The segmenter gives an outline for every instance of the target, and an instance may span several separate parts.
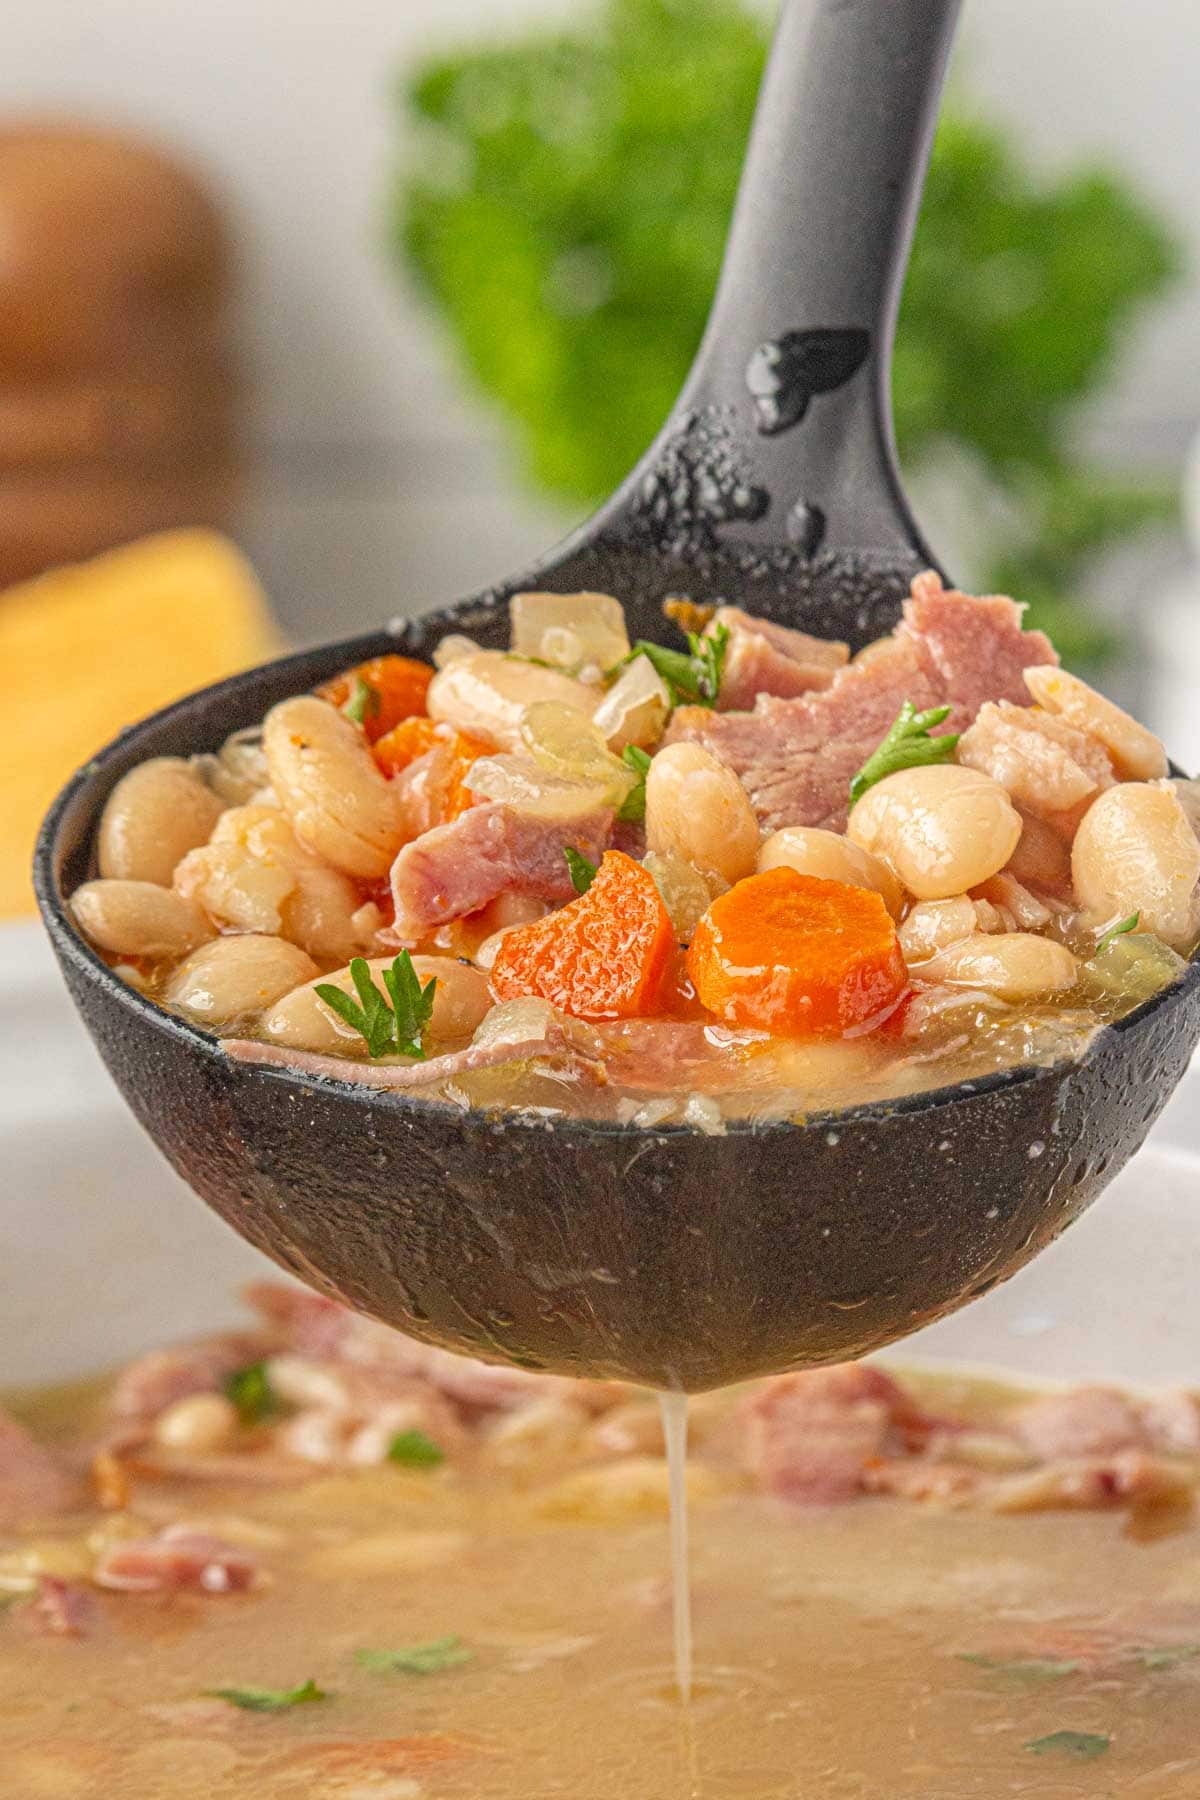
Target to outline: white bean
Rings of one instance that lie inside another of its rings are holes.
[[[191,953],[174,971],[164,993],[168,1002],[202,1023],[220,1027],[262,1012],[302,983],[318,976],[318,967],[303,950],[279,937],[251,934],[223,936]]]
[[[759,849],[757,867],[760,872],[777,867],[790,867],[799,873],[876,891],[880,894],[893,918],[899,918],[903,905],[903,891],[891,870],[877,858],[843,835],[818,828],[791,826],[775,831],[764,840]]]
[[[98,864],[101,877],[151,882],[170,887],[175,866],[190,849],[206,843],[222,811],[222,803],[181,758],[154,758],[132,769],[117,785],[104,808],[98,835]]]
[[[1072,873],[1077,898],[1091,921],[1100,927],[1137,913],[1142,927],[1178,950],[1190,946],[1200,928],[1200,901],[1196,890],[1200,875],[1200,845],[1177,793],[1169,781],[1160,784],[1122,783],[1107,790],[1095,800],[1080,824],[1072,849]]]
[[[920,965],[921,981],[984,990],[1011,1004],[1067,990],[1077,982],[1079,962],[1066,947],[1052,939],[1021,932],[994,936],[976,934],[951,944]]]
[[[268,714],[264,726],[263,743],[272,786],[302,845],[343,873],[367,879],[384,877],[406,837],[401,795],[379,769],[361,732],[334,707],[315,697],[300,696],[281,703]]]
[[[239,1423],[236,1408],[225,1396],[214,1393],[202,1393],[187,1397],[168,1407],[155,1422],[154,1435],[157,1443],[164,1447],[183,1451],[204,1453],[221,1449],[233,1443],[236,1437]]]
[[[1009,861],[1021,835],[1021,819],[1004,788],[989,776],[951,764],[916,767],[889,775],[867,791],[851,812],[846,833],[853,842],[880,859],[911,894],[924,901],[958,895],[991,877]]]
[[[1044,665],[1025,669],[1024,680],[1034,699],[1044,708],[1099,741],[1108,753],[1118,776],[1124,780],[1143,781],[1167,776],[1168,762],[1163,745],[1158,738],[1119,707],[1077,677],[1057,667]]]
[[[980,927],[975,903],[966,894],[950,898],[920,902],[911,909],[898,932],[900,947],[907,963],[920,963],[939,951],[976,933]]]
[[[492,650],[454,660],[435,675],[426,694],[429,716],[504,750],[522,751],[521,721],[525,708],[539,702],[553,702],[572,708],[590,720],[599,692],[557,669],[551,669]]]
[[[706,875],[715,874],[731,885],[754,871],[760,840],[758,824],[748,798],[738,778],[698,743],[681,742],[664,748],[654,757],[646,779],[646,837],[651,851],[676,854]]]
[[[71,896],[70,908],[81,930],[97,947],[121,955],[163,958],[183,956],[215,934],[200,907],[169,888],[142,881],[103,879],[85,883]]]
[[[266,1040],[292,1048],[328,1054],[366,1055],[366,1042],[319,998],[312,981],[283,996],[264,1016],[261,1027]],[[439,1041],[470,1037],[492,1007],[486,976],[481,971],[449,957],[417,955],[411,960],[422,985],[437,977],[429,1035]],[[339,987],[351,996],[356,991],[348,968],[317,979]],[[371,974],[382,989],[381,972],[392,965],[393,957],[368,958]]]
[[[349,879],[336,870],[318,864],[297,871],[296,886],[280,907],[282,935],[320,962],[346,962],[362,948],[363,939],[361,929],[355,922],[360,906],[358,894]]]

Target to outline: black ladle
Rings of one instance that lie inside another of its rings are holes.
[[[38,898],[72,995],[127,1101],[175,1167],[235,1229],[305,1281],[414,1335],[494,1360],[696,1391],[769,1371],[860,1355],[935,1319],[1012,1274],[1071,1223],[1136,1149],[1185,1068],[1200,1031],[1200,977],[1194,964],[1175,986],[1101,1034],[1080,1061],[1011,1069],[974,1083],[796,1124],[730,1125],[727,1135],[466,1113],[419,1099],[228,1061],[208,1036],[146,1001],[107,969],[71,926],[63,899],[88,874],[96,823],[115,782],[142,758],[211,749],[283,698],[397,642],[377,634],[291,657],[201,692],[125,733],[71,781],[44,824],[35,860]],[[533,574],[408,627],[404,646],[426,654],[449,628],[504,645],[507,595],[523,587],[608,591],[623,598],[636,632],[654,635],[664,593],[716,596],[858,645],[892,626],[912,574],[931,563],[899,490],[889,431],[888,362],[896,305],[957,0],[788,0],[772,54],[712,322],[677,410],[636,473],[599,515]]]

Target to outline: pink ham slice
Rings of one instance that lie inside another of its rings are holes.
[[[12,1527],[44,1514],[67,1510],[81,1498],[81,1485],[46,1448],[38,1444],[30,1432],[7,1412],[0,1410],[0,1528]]]
[[[744,1406],[744,1460],[765,1490],[795,1502],[814,1503],[844,1500],[864,1491],[869,1467],[904,1447],[903,1422],[917,1414],[900,1386],[881,1370],[865,1364],[847,1364],[781,1376],[767,1382]]]
[[[724,661],[718,706],[721,712],[752,709],[759,694],[788,698],[828,687],[850,657],[847,644],[820,639],[764,619],[756,618],[735,607],[719,607],[704,635],[709,636],[722,625],[730,632]]]
[[[599,811],[564,821],[543,820],[494,802],[472,806],[458,818],[427,832],[400,850],[392,869],[392,889],[395,906],[394,936],[398,943],[413,943],[448,921],[479,910],[502,893],[520,893],[560,904],[576,897],[564,851],[568,845],[593,862],[598,862],[608,841],[613,819],[611,811]]]
[[[372,1379],[376,1395],[381,1397],[390,1382],[396,1393],[411,1393],[413,1381],[423,1381],[468,1414],[510,1410],[546,1393],[566,1393],[588,1405],[609,1405],[617,1391],[612,1384],[579,1382],[504,1365],[492,1365],[417,1341],[314,1292],[262,1280],[244,1291],[248,1302],[284,1340],[290,1353],[329,1364],[335,1372],[346,1367]]]
[[[81,1584],[50,1575],[41,1575],[38,1580],[37,1588],[25,1611],[25,1617],[34,1630],[43,1635],[80,1637],[87,1633],[95,1611],[96,1602],[92,1593]]]
[[[114,1418],[134,1424],[150,1424],[170,1406],[195,1394],[218,1391],[230,1375],[261,1360],[271,1349],[271,1341],[259,1333],[231,1331],[202,1338],[172,1348],[153,1351],[129,1364],[118,1376],[109,1395],[109,1412]]]
[[[1149,1448],[1149,1435],[1136,1407],[1116,1389],[1094,1386],[1046,1396],[1017,1409],[1009,1422],[1022,1443],[1042,1462],[1107,1456]]]
[[[190,1591],[216,1595],[245,1592],[253,1585],[257,1572],[257,1559],[211,1535],[180,1525],[168,1527],[153,1538],[119,1541],[109,1546],[98,1562],[93,1577],[100,1587],[127,1592],[157,1592]]]
[[[259,1066],[285,1068],[382,1090],[401,1091],[417,1090],[486,1068],[541,1058],[573,1065],[581,1074],[600,1073],[594,1061],[582,1055],[573,1040],[556,1024],[546,1031],[536,1036],[472,1045],[462,1050],[408,1064],[370,1064],[248,1040],[222,1040],[221,1047],[232,1060]]]
[[[1043,633],[1021,631],[1021,609],[1004,597],[974,598],[943,587],[939,577],[929,572],[916,579],[897,632],[837,674],[828,688],[791,699],[760,698],[753,711],[715,714],[702,708],[679,708],[672,721],[667,741],[691,740],[704,744],[741,778],[764,828],[797,824],[844,829],[849,781],[885,735],[906,699],[920,711],[940,704],[952,707],[945,731],[964,731],[987,700],[1030,703],[1021,674],[1025,668],[1058,660]]]

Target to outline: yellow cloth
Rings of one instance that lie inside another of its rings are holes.
[[[82,564],[60,569],[0,593],[0,918],[29,912],[34,907],[29,868],[37,828],[52,799],[70,775],[123,727],[188,692],[270,657],[280,646],[263,594],[249,565],[229,541],[207,529],[160,533]]]

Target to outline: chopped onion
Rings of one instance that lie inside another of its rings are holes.
[[[630,649],[622,605],[611,596],[589,593],[566,595],[542,593],[525,593],[514,596],[510,606],[513,653],[549,662],[560,668],[576,670],[590,663],[606,670],[627,655]]]
[[[479,758],[471,766],[465,778],[467,789],[480,797],[545,820],[564,821],[581,818],[611,805],[606,787],[571,780],[549,773],[528,759],[507,755]]]
[[[646,655],[637,655],[626,667],[593,713],[593,722],[611,750],[618,754],[629,745],[651,751],[660,742],[670,710],[670,697],[665,684]]]

